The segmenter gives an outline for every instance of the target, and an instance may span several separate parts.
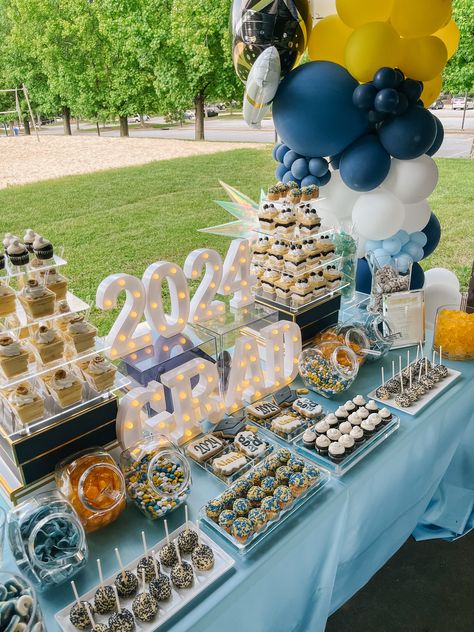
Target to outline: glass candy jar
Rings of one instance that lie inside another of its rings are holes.
[[[123,452],[120,457],[120,465],[125,477],[126,489],[129,497],[146,517],[153,520],[168,514],[179,506],[186,500],[191,484],[191,473],[189,464],[185,456],[177,446],[166,437],[161,435],[156,435],[145,437]]]
[[[46,632],[46,628],[41,611],[34,589],[27,583],[23,577],[3,570],[0,574],[0,579],[1,609],[0,613],[1,621],[1,629],[5,630],[29,632]]]
[[[445,359],[456,361],[474,360],[474,313],[468,313],[460,309],[460,305],[445,305],[438,308],[436,316],[433,343],[433,349],[440,355],[440,362]]]
[[[367,361],[373,361],[384,357],[390,350],[397,335],[394,331],[394,328],[390,321],[380,314],[374,314],[368,313],[365,318],[356,318],[348,322],[339,324],[336,331],[343,336],[346,344]]]
[[[59,463],[56,468],[55,477],[58,490],[70,501],[80,518],[86,533],[93,532],[106,526],[117,518],[125,508],[126,502],[125,481],[122,473],[109,453],[102,448],[97,447],[88,449],[75,454]]]
[[[336,396],[350,388],[358,373],[359,363],[357,356],[351,348],[342,344],[337,340],[325,340],[315,346],[303,350],[299,359],[299,371],[307,388],[327,398]]]
[[[57,491],[43,493],[28,499],[9,511],[8,518],[8,534],[10,546],[16,563],[20,571],[35,587],[39,592],[71,579],[87,562],[88,550],[84,528],[73,506]]]

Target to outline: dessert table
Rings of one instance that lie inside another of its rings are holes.
[[[474,526],[474,415],[472,403],[474,384],[474,363],[445,363],[462,372],[462,377],[415,417],[401,413],[399,430],[342,478],[332,480],[314,497],[243,559],[222,539],[215,536],[220,546],[237,559],[234,569],[214,587],[183,610],[180,615],[159,629],[178,631],[209,632],[215,630],[237,631],[243,628],[254,631],[279,630],[324,630],[327,617],[358,591],[413,533],[417,539],[438,538],[452,539],[461,536]],[[114,524],[89,536],[90,557],[88,565],[75,579],[80,594],[97,585],[96,558],[101,557],[105,577],[117,571],[113,548],[119,546],[125,564],[142,551],[140,532],[145,529],[149,545],[162,539],[164,532],[162,521],[148,522],[130,505]],[[223,489],[223,484],[193,463],[193,487],[188,503],[191,519],[195,520],[200,508]],[[53,615],[73,599],[70,587],[65,585],[40,595],[40,599],[49,632],[59,630]],[[357,393],[367,394],[379,381],[379,362],[363,368],[353,387],[338,399],[322,402],[332,410]],[[185,519],[182,507],[169,516],[170,525],[173,530]],[[5,565],[14,570],[10,554],[5,552]],[[428,340],[426,350],[432,348]],[[391,357],[398,359],[397,351]]]

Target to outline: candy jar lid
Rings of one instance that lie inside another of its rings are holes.
[[[125,481],[121,470],[114,464],[106,462],[100,462],[92,465],[83,472],[78,482],[78,497],[85,508],[92,512],[106,512],[110,511],[122,503],[126,495],[125,488]]]
[[[352,349],[348,345],[339,344],[335,341],[327,341],[319,342],[316,346],[303,350],[300,356],[300,371],[304,377],[302,366],[307,358],[314,354],[321,356],[330,364],[335,373],[345,380],[355,378],[359,369],[359,362],[356,355]]]

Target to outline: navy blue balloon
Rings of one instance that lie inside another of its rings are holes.
[[[442,144],[444,139],[444,128],[440,120],[437,116],[433,116],[437,127],[437,131],[435,140],[433,144],[426,153],[430,156],[432,156],[438,151]]]
[[[273,102],[273,117],[276,130],[283,142],[299,153],[306,156],[325,156],[341,152],[367,130],[367,122],[365,114],[353,105],[352,98],[354,90],[358,84],[345,68],[334,63],[325,61],[314,61],[298,66],[287,75],[280,84]]]
[[[275,144],[272,150],[272,155],[273,159],[278,161],[277,154],[278,149],[283,145],[280,143],[276,143],[278,144]]]
[[[376,110],[380,112],[391,113],[395,113],[397,109],[399,102],[399,96],[397,91],[393,88],[384,88],[377,93],[374,104]]]
[[[377,88],[371,83],[365,83],[367,84],[362,84],[356,87],[353,93],[353,102],[356,107],[366,111],[373,109],[374,105],[375,98],[377,94]]]
[[[331,172],[328,170],[324,175],[319,178],[320,184],[320,186],[325,186],[330,181],[331,177]]]
[[[398,88],[398,90],[405,94],[410,102],[411,104],[416,104],[420,97],[422,93],[423,89],[423,85],[418,81],[411,79],[405,79]]]
[[[387,118],[387,114],[386,113],[373,110],[368,113],[368,119],[371,124],[375,124],[380,123],[386,119]]]
[[[433,144],[436,137],[437,128],[433,117],[429,111],[415,106],[409,108],[404,114],[383,122],[379,129],[379,135],[380,141],[386,151],[396,158],[402,160],[408,160],[416,158],[424,154]]]
[[[282,181],[283,177],[287,171],[287,169],[285,165],[281,163],[276,167],[275,174],[277,180],[280,181]]]
[[[334,170],[339,170],[340,160],[342,156],[342,153],[340,153],[329,157],[329,161],[331,166]]]
[[[405,113],[409,106],[409,102],[407,97],[404,93],[400,92],[397,92],[399,100],[398,105],[395,111],[396,116]]]
[[[396,68],[395,71],[395,72],[397,76],[397,82],[395,87],[397,87],[398,88],[404,80],[404,78],[405,78],[403,73],[400,69]]]
[[[303,187],[312,185],[321,186],[320,179],[312,175],[309,175],[302,179],[301,184],[302,188]]]
[[[398,76],[396,70],[392,68],[388,67],[382,67],[374,74],[373,81],[374,86],[379,90],[391,88],[395,88],[398,84]]]
[[[356,290],[363,293],[369,294],[371,293],[372,277],[371,271],[368,263],[365,258],[359,258],[357,262],[356,275]]]
[[[415,262],[412,267],[411,277],[410,284],[410,289],[413,290],[421,289],[424,285],[425,277],[424,272],[419,263]]]
[[[343,154],[340,163],[340,175],[345,184],[350,188],[357,191],[364,192],[373,190],[383,182],[389,173],[391,161],[390,156],[381,145],[377,137],[373,135],[367,135],[354,142]]]
[[[275,159],[279,162],[283,162],[284,157],[286,153],[290,150],[286,145],[282,144],[280,144],[279,148],[276,150],[275,155]]]
[[[297,179],[301,180],[309,174],[307,160],[304,158],[298,158],[292,163],[291,167],[291,171],[295,177]]]
[[[423,228],[421,232],[425,234],[427,238],[427,243],[423,248],[424,254],[424,258],[428,257],[435,250],[439,243],[441,235],[441,227],[438,219],[434,213],[431,213],[431,215],[427,225]]]
[[[297,181],[291,171],[292,170],[288,170],[283,176],[281,179],[282,182],[286,184],[287,183],[291,181]],[[299,185],[299,180],[298,183]]]
[[[328,163],[325,159],[320,157],[311,158],[308,163],[309,173],[314,176],[321,177],[327,173],[328,169]]]
[[[290,169],[294,161],[301,157],[296,151],[292,150],[289,150],[285,155],[283,159],[283,164],[289,169]]]

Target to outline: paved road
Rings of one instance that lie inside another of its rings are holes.
[[[462,112],[444,109],[432,112],[441,119],[446,131],[444,143],[436,155],[440,157],[471,157],[473,153],[474,133],[474,110],[470,110],[466,113],[465,130],[461,131]],[[272,121],[268,120],[263,121],[262,129],[256,130],[248,128],[242,119],[229,118],[223,115],[217,118],[206,119],[205,124],[206,140],[213,141],[252,142],[273,143],[275,139],[275,133]],[[135,128],[130,131],[131,137],[148,137],[187,140],[192,140],[194,136],[194,128],[192,124],[186,124],[182,127],[172,127],[168,129],[139,129]],[[51,134],[62,134],[62,126],[44,126],[42,133]],[[119,136],[118,128],[111,130],[101,130],[101,134],[105,136]],[[86,130],[92,134],[96,133],[95,126],[81,124],[82,134]],[[163,118],[152,118],[152,123],[164,123]]]

